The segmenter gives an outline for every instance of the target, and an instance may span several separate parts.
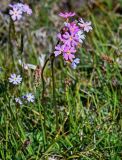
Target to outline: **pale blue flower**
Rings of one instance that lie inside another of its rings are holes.
[[[35,98],[33,94],[31,93],[27,93],[25,96],[26,100],[29,102],[34,102]]]
[[[12,73],[9,79],[9,82],[15,85],[17,85],[21,83],[22,79],[23,78],[19,75],[13,74]]]
[[[23,12],[27,13],[29,15],[33,14],[32,13],[32,9],[26,4],[24,4],[23,7]]]
[[[10,14],[12,19],[14,20],[12,21],[20,20],[22,17],[22,11],[16,8],[13,8],[13,9],[9,11],[9,15]]]
[[[78,58],[77,58],[73,60],[71,64],[71,67],[74,69],[76,69],[78,63],[79,64],[80,63],[80,59]]]
[[[18,97],[19,98],[15,98],[15,102],[21,105],[23,104],[20,98]]]
[[[18,21],[23,17],[23,13],[28,13],[26,14],[31,15],[32,14],[32,10],[27,4],[17,3],[12,5],[11,3],[9,6],[11,8],[9,12],[9,14],[10,14],[12,19],[14,20],[12,21]]]

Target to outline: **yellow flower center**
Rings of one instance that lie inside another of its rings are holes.
[[[73,39],[71,35],[70,38],[71,41]]]
[[[14,15],[18,15],[18,12],[16,11],[14,11]]]
[[[68,49],[67,54],[70,54],[70,50],[69,51]]]

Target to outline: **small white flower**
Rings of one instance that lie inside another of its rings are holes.
[[[77,24],[85,31],[88,32],[92,30],[91,23],[90,21],[84,22],[82,18],[80,18],[79,22],[81,22]]]
[[[19,98],[15,98],[15,102],[21,105],[23,104],[20,98],[18,97]]]
[[[64,24],[67,28],[69,25],[69,23],[65,22],[64,23]]]
[[[23,78],[19,75],[13,74],[12,73],[9,79],[9,82],[15,85],[17,85],[21,83],[22,79]]]
[[[84,38],[85,40],[85,35],[84,35],[82,30],[80,30],[80,32],[79,30],[77,34],[78,36],[80,44],[81,43],[83,43]]]
[[[35,97],[34,96],[32,93],[27,93],[25,96],[28,102],[34,102]]]
[[[18,62],[25,70],[29,70],[30,69],[34,70],[38,67],[36,65],[23,63],[19,58]]]

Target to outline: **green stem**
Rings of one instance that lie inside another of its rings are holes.
[[[23,56],[24,44],[24,35],[22,30],[21,34],[21,38],[20,49],[20,53],[22,65],[21,74],[23,77]]]
[[[58,132],[58,112],[56,104],[55,91],[55,83],[54,70],[54,61],[55,57],[53,56],[51,60],[51,66],[52,76],[52,80],[53,94],[53,107],[55,108],[56,122],[56,129]]]
[[[42,101],[44,97],[45,88],[45,84],[44,75],[44,71],[48,62],[52,56],[54,59],[54,53],[52,53],[47,59],[45,62],[45,63],[42,69],[41,76],[43,88],[42,95]],[[56,45],[58,45],[60,41],[58,41]]]
[[[49,60],[50,60],[50,56],[45,62],[44,66],[43,66],[41,74],[42,84],[43,89],[42,92],[42,101],[44,99],[45,87],[44,72],[44,71]]]
[[[52,64],[51,62],[52,66],[51,69],[52,67],[52,73],[53,87],[53,103],[55,107],[56,119],[56,127],[58,130],[58,114],[57,109],[55,103],[55,86],[54,77],[54,73],[53,66],[54,60],[55,56],[54,58],[54,53],[52,53],[47,59],[44,64],[43,68],[42,69],[41,75],[42,83],[43,90],[42,91],[42,101],[44,101],[45,97],[44,93],[45,95],[45,84],[44,75],[44,71],[49,60],[52,58]],[[46,134],[46,107],[44,103],[43,107],[44,105],[44,124],[45,136]],[[59,41],[58,41],[56,45],[60,44],[59,43]]]
[[[44,98],[45,95],[45,84],[44,75],[44,71],[49,60],[50,60],[50,56],[45,62],[44,66],[43,66],[41,74],[42,84],[43,89],[42,92],[42,102],[45,102],[44,101],[45,96]],[[43,124],[41,124],[43,129],[43,134],[45,135],[44,138],[44,149],[45,151],[45,147],[46,143],[45,145],[46,141],[47,143],[46,136],[47,138],[46,133],[46,107],[44,103],[43,103],[44,113],[44,126],[43,128]]]
[[[8,50],[8,57],[10,52],[12,58],[13,64],[15,67],[14,59],[13,50],[13,46],[11,41],[11,37],[12,27],[12,20],[10,18],[9,29],[8,42],[9,45]],[[6,57],[5,56],[5,58],[6,58]]]

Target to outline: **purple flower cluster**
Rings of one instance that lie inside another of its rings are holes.
[[[71,63],[71,67],[74,69],[75,69],[77,65],[80,61],[80,59],[79,58],[75,58],[75,52],[76,54],[78,47],[79,49],[80,44],[82,44],[85,38],[85,36],[84,32],[88,32],[92,30],[91,23],[92,22],[84,22],[82,18],[81,18],[78,20],[70,21],[70,17],[72,17],[76,15],[76,14],[71,12],[67,12],[65,13],[61,13],[58,15],[66,19],[65,23],[64,21],[64,26],[61,31],[57,36],[59,40],[59,41],[58,45],[55,46],[55,50],[54,53],[56,58],[58,55],[62,55],[65,61],[69,61]]]
[[[26,14],[31,15],[32,14],[32,10],[27,4],[17,3],[12,5],[11,3],[9,6],[11,8],[9,12],[10,15],[13,21],[19,21],[22,17],[25,12]]]

